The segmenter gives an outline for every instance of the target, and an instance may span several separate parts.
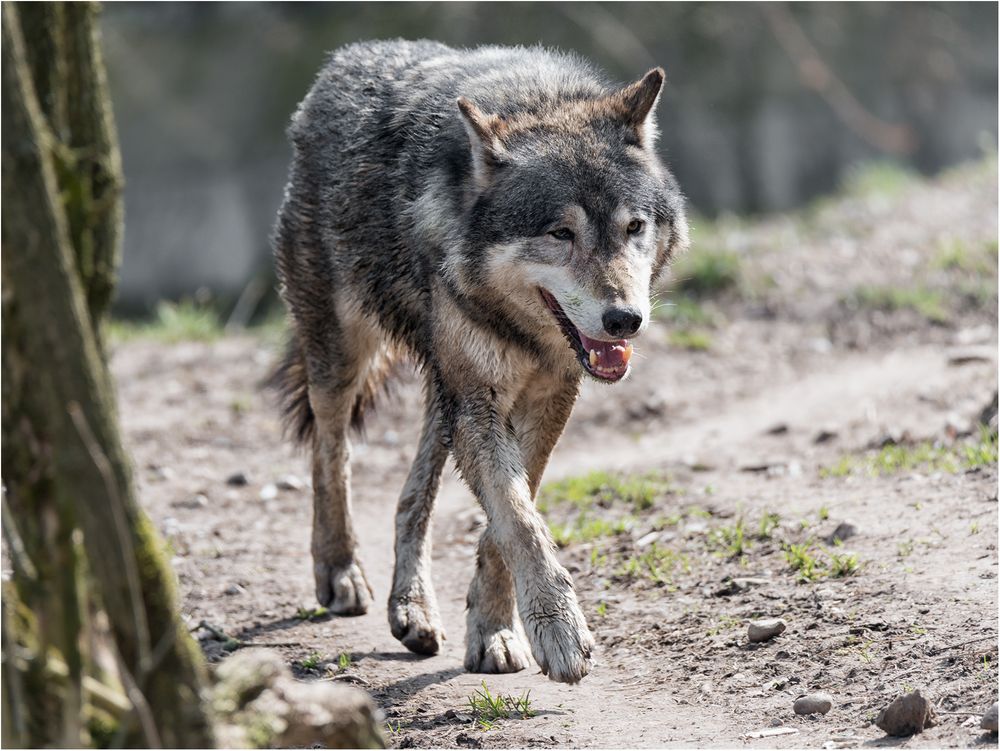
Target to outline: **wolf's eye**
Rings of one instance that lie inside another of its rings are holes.
[[[644,226],[644,223],[637,219],[633,219],[627,226],[626,230],[628,235],[634,235],[640,233]]]
[[[567,228],[561,228],[548,233],[555,238],[562,241],[572,241],[575,237],[574,233]]]

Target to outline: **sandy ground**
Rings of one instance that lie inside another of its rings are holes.
[[[576,687],[550,683],[535,667],[514,675],[473,675],[463,672],[464,604],[483,516],[465,486],[447,469],[434,521],[435,582],[448,638],[440,655],[412,656],[389,634],[385,606],[391,577],[393,512],[419,434],[420,392],[414,377],[403,378],[396,398],[385,402],[354,450],[354,505],[363,561],[377,604],[362,617],[302,619],[300,609],[314,609],[309,544],[311,505],[306,457],[282,440],[277,414],[260,385],[273,361],[275,344],[253,335],[168,345],[148,340],[128,341],[113,351],[122,420],[134,456],[143,502],[171,547],[189,624],[207,621],[247,644],[269,645],[283,653],[303,680],[346,680],[370,691],[386,717],[388,743],[398,747],[665,747],[996,746],[996,738],[978,730],[978,716],[997,696],[997,465],[955,470],[926,464],[875,477],[861,465],[882,443],[960,447],[978,440],[973,427],[997,385],[996,248],[996,162],[880,197],[857,197],[791,217],[728,225],[699,239],[739,254],[745,274],[739,287],[702,303],[715,314],[708,351],[687,351],[670,343],[671,321],[654,324],[630,380],[614,388],[588,384],[545,476],[550,483],[600,470],[650,478],[657,488],[648,507],[633,509],[618,498],[589,505],[589,518],[623,522],[615,533],[571,540],[559,553],[572,573],[598,647],[593,673]],[[917,687],[933,701],[940,724],[908,740],[887,738],[871,721],[893,697]],[[885,311],[850,301],[863,285],[928,286],[944,290],[948,316],[927,316],[906,307]],[[530,692],[532,717],[499,720],[489,731],[476,724],[467,700],[485,682],[491,692],[517,696]],[[848,576],[821,575],[802,583],[784,555],[790,545],[805,545],[827,563],[832,555],[854,556],[859,568]],[[786,619],[787,631],[765,644],[748,644],[746,623],[766,616]],[[796,696],[821,690],[833,695],[833,709],[824,716],[797,716],[791,709]],[[576,524],[581,508],[559,501],[555,493],[545,505],[552,524]],[[942,249],[955,246],[987,260],[986,268],[941,262]],[[656,574],[627,565],[653,550],[667,551]],[[843,521],[857,529],[840,547],[822,542]],[[727,539],[742,521],[747,540],[735,554]],[[202,641],[210,660],[224,659],[219,641]],[[827,472],[845,457],[859,464],[851,471]],[[777,524],[761,535],[760,520],[777,513]],[[226,484],[233,473],[244,473],[247,485]]]

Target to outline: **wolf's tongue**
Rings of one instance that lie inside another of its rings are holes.
[[[587,350],[591,367],[595,368],[599,367],[605,370],[624,370],[627,366],[633,350],[632,346],[628,340],[624,339],[610,342],[592,339],[578,331],[583,347]]]

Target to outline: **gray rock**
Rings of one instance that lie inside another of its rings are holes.
[[[748,627],[748,638],[751,643],[757,643],[769,640],[782,633],[786,630],[787,626],[786,622],[781,619],[767,619],[751,622]]]
[[[304,486],[303,481],[295,475],[290,474],[282,477],[276,483],[276,487],[280,490],[292,491],[301,490]]]
[[[992,706],[986,711],[981,720],[980,724],[980,728],[994,733],[998,733],[998,702],[994,702]]]
[[[239,487],[245,486],[249,484],[249,480],[247,476],[243,471],[232,473],[226,480],[226,484],[230,486]]]
[[[826,537],[827,544],[835,544],[837,541],[842,542],[858,534],[858,530],[856,526],[849,522],[845,521],[840,523],[832,533]]]
[[[937,719],[933,707],[928,700],[921,695],[921,691],[917,690],[905,695],[897,697],[890,705],[881,711],[876,719],[875,724],[888,735],[900,737],[913,735],[937,724]]]
[[[221,663],[215,673],[216,681],[209,694],[211,704],[219,721],[217,730],[221,747],[226,748],[316,748],[384,748],[385,743],[380,730],[382,717],[370,698],[361,690],[331,682],[320,681],[304,683],[295,680],[280,655],[255,649],[241,650]]]
[[[820,692],[799,697],[795,701],[793,705],[794,712],[799,715],[820,714],[824,715],[831,710],[833,702],[832,696],[826,693]]]

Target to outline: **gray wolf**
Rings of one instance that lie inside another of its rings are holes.
[[[390,41],[353,44],[333,52],[288,127],[295,154],[273,238],[280,289],[290,314],[290,347],[275,375],[292,434],[312,448],[314,505],[312,546],[317,600],[336,614],[365,613],[373,596],[358,557],[350,510],[349,426],[358,426],[395,362],[408,355],[419,364],[425,383],[425,415],[417,453],[401,495],[396,516],[395,571],[388,606],[391,633],[413,652],[434,654],[444,637],[431,580],[430,518],[443,466],[449,454],[488,517],[468,598],[466,668],[473,672],[513,672],[527,667],[530,653],[550,679],[577,683],[590,669],[593,642],[567,571],[557,560],[549,531],[533,504],[540,477],[573,406],[582,376],[613,384],[631,371],[632,342],[650,323],[650,284],[687,241],[683,199],[672,176],[656,156],[654,110],[665,75],[656,68],[631,85],[615,86],[579,58],[540,49],[489,47],[461,51],[433,42]]]

